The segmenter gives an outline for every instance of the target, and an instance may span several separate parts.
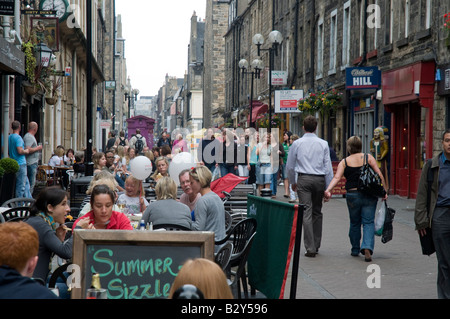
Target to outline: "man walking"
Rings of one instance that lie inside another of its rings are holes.
[[[28,131],[23,138],[25,147],[29,151],[29,155],[26,155],[27,171],[27,175],[30,186],[30,193],[33,194],[36,179],[36,175],[38,164],[39,158],[39,154],[38,152],[42,150],[42,145],[38,145],[35,136],[38,130],[38,124],[35,122],[30,122],[28,125]]]
[[[444,132],[442,141],[443,151],[425,164],[423,168],[419,183],[416,201],[415,212],[415,220],[416,228],[421,236],[426,235],[426,228],[431,227],[433,240],[436,251],[438,264],[437,291],[439,299],[450,299],[450,128]],[[433,181],[431,185],[431,191],[428,190],[428,181],[427,177],[429,168],[433,175]],[[429,204],[429,215],[428,212],[428,202]]]
[[[303,128],[305,132],[302,138],[295,141],[290,148],[286,166],[289,182],[292,186],[293,191],[298,191],[299,202],[305,205],[303,221],[304,237],[304,242],[306,250],[305,256],[310,257],[315,257],[321,245],[323,215],[321,211],[323,198],[326,187],[331,181],[333,177],[333,173],[328,143],[317,137],[315,133],[317,126],[317,119],[312,116],[308,116],[304,119]],[[296,174],[298,177],[296,181]]]
[[[13,133],[9,135],[8,141],[9,157],[17,161],[19,166],[19,170],[16,174],[16,185],[15,194],[17,198],[24,197],[28,198],[32,198],[30,191],[30,186],[29,181],[27,177],[27,164],[25,155],[31,154],[30,150],[24,148],[24,142],[22,138],[19,134],[21,129],[21,125],[19,121],[13,121],[11,126],[13,131]]]

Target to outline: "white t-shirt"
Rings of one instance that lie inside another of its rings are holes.
[[[121,194],[118,198],[118,202],[123,200],[124,202],[125,200],[125,204],[128,209],[130,214],[137,214],[142,213],[144,212],[140,212],[140,197],[131,197],[125,194]],[[149,204],[148,202],[144,197],[144,201],[146,208]]]

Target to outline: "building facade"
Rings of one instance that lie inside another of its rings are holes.
[[[254,98],[268,105],[268,73],[269,57],[265,50],[258,57],[256,45],[252,43],[252,36],[259,32],[267,40],[261,47],[266,50],[268,34],[273,30],[281,31],[283,40],[274,59],[273,69],[287,72],[287,83],[272,89],[277,90],[302,89],[305,96],[335,90],[342,93],[342,104],[321,120],[317,133],[329,142],[341,158],[346,155],[345,144],[348,137],[356,134],[362,138],[364,151],[369,152],[374,129],[382,126],[389,142],[388,171],[391,193],[414,198],[416,194],[419,175],[425,159],[431,157],[441,149],[442,132],[449,126],[449,70],[450,51],[448,45],[448,31],[444,27],[444,14],[450,11],[450,4],[446,1],[418,0],[343,0],[339,1],[261,0],[244,1],[232,0],[229,5],[230,15],[228,30],[225,36],[226,50],[226,107],[239,112],[234,124],[248,125],[250,81],[239,70],[238,62],[243,58],[249,61],[259,58],[265,63],[265,69],[260,79],[254,81]],[[377,85],[354,87],[348,86],[349,70],[355,70],[353,74],[364,75],[364,72],[379,72],[380,81]],[[279,114],[282,120],[281,130],[287,129],[301,135],[302,114]]]

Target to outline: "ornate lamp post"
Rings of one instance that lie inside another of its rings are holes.
[[[260,47],[264,44],[264,37],[260,34],[255,34],[252,39],[253,43],[257,46],[258,50],[258,56],[260,56],[262,51],[269,51],[269,105],[268,110],[269,108],[269,121],[268,132],[271,133],[272,108],[272,73],[274,61],[274,56],[278,54],[278,46],[282,43],[283,37],[279,31],[274,30],[269,33],[268,40],[271,46],[265,50]]]
[[[260,75],[261,71],[264,67],[264,64],[261,60],[257,59],[253,60],[251,66],[254,70],[250,72],[245,71],[249,68],[248,61],[245,59],[241,59],[239,62],[239,67],[242,71],[243,78],[245,74],[250,74],[251,76],[251,86],[250,103],[249,107],[250,111],[250,127],[254,127],[253,120],[252,121],[253,101],[253,87],[254,79],[260,79]]]

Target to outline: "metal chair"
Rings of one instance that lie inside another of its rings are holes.
[[[246,265],[247,261],[253,241],[256,235],[256,231],[249,239],[246,243],[244,249],[239,253],[234,256],[234,261],[237,262],[237,269],[234,273],[233,271],[230,272],[233,279],[229,284],[230,287],[235,298],[241,299],[241,286],[240,288],[241,282],[246,300],[248,297],[248,289],[247,282]]]
[[[215,262],[225,271],[228,266],[229,262],[231,259],[231,254],[233,249],[233,245],[231,242],[227,242],[224,246],[223,245],[215,255]]]
[[[29,217],[30,215],[30,207],[25,206],[27,207],[14,207],[2,212],[1,213],[2,216],[5,222],[14,222],[23,220]]]
[[[228,211],[225,210],[225,222],[226,234],[227,234],[231,231],[233,224],[233,219],[231,215]]]
[[[32,205],[35,201],[35,199],[31,198],[26,198],[22,197],[24,198],[14,198],[6,201],[0,206],[3,207],[13,208],[16,207],[31,207]]]

